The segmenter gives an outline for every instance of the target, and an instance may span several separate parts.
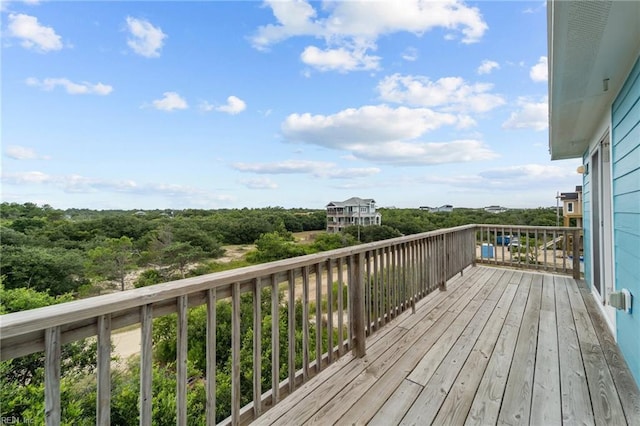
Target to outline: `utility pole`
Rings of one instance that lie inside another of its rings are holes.
[[[360,242],[360,231],[361,213],[361,208],[359,203],[358,206],[358,226],[357,230],[358,242]]]
[[[559,191],[557,191],[556,200],[556,227],[559,227],[559,205],[560,195]]]

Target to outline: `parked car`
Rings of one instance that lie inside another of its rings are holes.
[[[507,249],[509,252],[513,248],[519,249],[520,247],[519,239],[516,237],[514,238],[512,238],[508,244]]]
[[[509,245],[509,244],[511,240],[512,236],[508,235],[502,236],[504,235],[498,235],[496,238],[496,245]]]

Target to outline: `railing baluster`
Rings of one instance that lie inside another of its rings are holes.
[[[309,376],[309,269],[306,265],[303,269],[303,284],[302,317],[303,337],[302,344],[303,366],[303,381],[306,382]]]
[[[342,256],[338,260],[338,292],[337,296],[338,312],[338,353],[341,357],[344,353],[344,336],[343,325],[344,319],[343,290],[344,286],[343,279],[343,270],[344,266]]]
[[[366,270],[365,279],[366,284],[364,297],[365,299],[365,313],[366,317],[365,322],[367,335],[371,335],[374,328],[373,322],[376,322],[375,310],[374,306],[376,282],[372,280],[371,265],[372,260],[371,257],[371,252],[367,251],[365,254],[365,265]]]
[[[240,405],[241,401],[240,386],[240,359],[241,337],[240,331],[241,327],[240,296],[240,282],[234,282],[231,287],[232,299],[232,315],[231,338],[232,360],[231,410],[232,425],[236,425],[240,424]]]
[[[347,268],[346,282],[347,290],[347,301],[345,301],[346,308],[347,312],[346,319],[347,317],[347,328],[346,326],[347,333],[345,351],[349,351],[353,346],[353,340],[354,336],[353,331],[354,324],[352,323],[353,313],[352,314],[353,307],[351,302],[352,292],[352,288],[354,281],[353,256],[349,256],[347,259],[346,269]]]
[[[217,339],[216,332],[217,322],[216,313],[217,303],[216,288],[207,290],[207,319],[206,324],[207,328],[206,339],[206,417],[207,425],[212,426],[216,424],[216,353]]]
[[[360,358],[366,355],[366,344],[365,340],[366,336],[365,323],[364,289],[363,264],[364,257],[362,253],[350,257],[350,264],[353,259],[354,263],[351,269],[353,280],[350,280],[349,285],[350,292],[349,301],[351,315],[350,316],[350,321],[353,325],[348,328],[353,328],[353,333],[355,340],[353,347],[354,356]]]
[[[177,297],[178,324],[177,331],[177,402],[177,424],[180,426],[186,426],[187,421],[186,400],[187,370],[187,324],[188,302],[188,295]]]
[[[279,340],[279,289],[276,275],[275,273],[271,275],[271,297],[272,337],[271,341],[272,365],[272,406],[276,404],[279,400],[279,373],[279,365],[280,359],[279,349],[280,345]]]
[[[293,270],[289,270],[288,286],[288,379],[289,393],[292,393],[295,389],[295,271]]]
[[[373,252],[373,284],[374,282],[373,290],[374,294],[373,294],[371,302],[374,306],[374,313],[373,318],[375,325],[375,330],[377,331],[381,325],[385,324],[385,316],[383,312],[384,308],[383,304],[384,302],[384,288],[380,278],[380,257],[381,253],[377,248]]]
[[[320,372],[322,368],[322,294],[322,265],[316,262],[315,266],[316,288],[316,373]]]
[[[45,329],[44,335],[45,345],[45,422],[47,426],[52,425],[59,425],[61,420],[60,397],[61,342],[60,339],[61,335],[60,326]]]
[[[111,359],[111,314],[98,316],[98,337],[97,342],[98,348],[97,357],[97,387],[96,410],[96,424],[109,426],[111,424],[110,415],[111,389],[110,371]]]
[[[573,278],[577,280],[581,279],[580,264],[580,256],[579,251],[580,243],[579,238],[580,240],[580,229],[573,231],[572,247],[573,255]]]
[[[328,357],[328,362],[330,365],[333,361],[334,346],[333,343],[333,293],[333,271],[332,260],[328,258],[327,263],[327,335]]]
[[[262,393],[261,383],[262,373],[262,334],[261,291],[261,278],[259,277],[253,281],[253,398],[254,418],[260,417],[262,410],[262,401],[261,397]]]
[[[141,315],[141,345],[140,368],[140,426],[151,426],[152,422],[152,374],[153,370],[152,359],[153,352],[152,341],[153,309],[152,305],[148,304],[142,306]]]

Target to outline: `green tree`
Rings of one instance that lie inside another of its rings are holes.
[[[18,246],[2,247],[2,267],[5,278],[3,282],[6,287],[10,289],[22,287],[29,288],[48,293],[53,296],[76,291],[88,282],[85,276],[84,255],[78,250],[68,250],[57,247],[50,248],[44,247]]]
[[[284,236],[280,233],[276,232],[272,232],[261,235],[255,242],[257,250],[247,253],[246,257],[248,261],[256,263],[268,262],[283,259],[294,257],[306,254],[305,249],[297,245],[288,237]]]
[[[119,282],[122,291],[125,291],[125,280],[127,273],[135,267],[133,244],[129,237],[124,236],[119,238],[110,238],[103,241],[101,245],[88,251],[88,261],[87,265],[90,272],[95,276],[101,279],[108,280],[115,280]]]

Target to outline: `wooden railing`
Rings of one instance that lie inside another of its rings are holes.
[[[581,279],[581,270],[580,265],[582,249],[582,232],[580,228],[494,225],[478,225],[477,238],[479,246],[477,250],[477,262],[487,264],[545,271],[557,273],[570,274],[576,279]]]
[[[178,425],[187,425],[187,314],[190,308],[204,305],[206,309],[206,378],[216,378],[216,308],[218,300],[230,300],[232,314],[231,339],[231,411],[224,423],[237,424],[252,420],[349,351],[359,358],[366,354],[366,338],[407,309],[415,310],[415,302],[436,289],[446,290],[446,281],[476,262],[522,267],[547,268],[530,262],[477,255],[483,243],[493,244],[494,253],[501,248],[495,245],[497,235],[537,236],[541,232],[544,245],[547,233],[555,240],[561,234],[566,244],[568,236],[573,236],[575,254],[576,230],[569,228],[506,227],[491,225],[469,225],[398,238],[222,272],[0,316],[0,359],[6,360],[37,352],[45,353],[45,416],[47,424],[56,425],[61,421],[61,398],[60,394],[61,346],[88,337],[97,338],[97,385],[96,424],[110,425],[111,388],[112,330],[138,324],[141,335],[139,409],[140,425],[152,425],[152,331],[154,318],[177,313],[176,372],[177,379],[176,400]],[[253,293],[253,401],[242,408],[240,390],[240,365],[241,333],[240,296],[246,293]],[[271,389],[262,389],[262,322],[266,314],[271,316]],[[214,424],[216,417],[216,380],[205,380],[207,424]],[[280,364],[280,316],[282,302],[287,308],[287,363]],[[268,312],[262,312],[261,296],[264,289],[270,290],[271,300]],[[296,330],[302,333],[301,354],[296,352]],[[302,321],[296,321],[295,303],[302,304]],[[571,270],[564,266],[555,270],[566,273]],[[315,341],[310,340],[311,328],[315,331]],[[574,256],[573,271],[577,270]]]

